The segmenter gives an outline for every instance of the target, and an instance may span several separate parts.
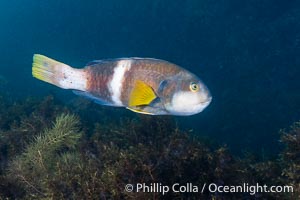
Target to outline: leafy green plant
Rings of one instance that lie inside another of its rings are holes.
[[[123,111],[114,111],[113,116],[106,114],[112,112],[107,108],[97,108],[97,112],[93,112],[93,117],[88,114],[94,110],[96,105],[80,101],[84,106],[67,107],[57,102],[50,96],[41,101],[28,98],[25,102],[21,102],[11,105],[0,101],[0,113],[8,111],[9,116],[0,119],[0,165],[0,198],[25,199],[155,199],[163,198],[228,199],[253,198],[247,193],[211,193],[207,191],[203,193],[167,193],[163,197],[161,193],[153,192],[148,193],[136,192],[129,193],[123,190],[126,184],[144,183],[148,185],[152,183],[160,183],[171,186],[174,182],[183,185],[190,182],[197,186],[206,183],[215,183],[219,185],[239,185],[244,182],[253,185],[257,183],[272,185],[293,185],[295,193],[263,193],[257,194],[258,197],[284,199],[294,199],[299,197],[299,141],[300,123],[296,123],[288,130],[281,132],[281,139],[285,146],[284,150],[277,158],[261,160],[249,154],[241,158],[233,155],[226,146],[220,146],[208,142],[198,137],[198,133],[194,133],[180,129],[173,118],[164,116],[164,117],[137,115],[121,117]],[[71,109],[76,115],[63,113],[69,113]],[[78,114],[81,118],[79,122]]]
[[[33,192],[33,194],[38,194],[43,196],[47,196],[48,184],[49,177],[54,173],[57,161],[60,159],[65,159],[65,156],[61,156],[62,153],[68,150],[72,150],[75,146],[82,134],[79,130],[79,119],[73,115],[66,114],[62,114],[56,118],[54,125],[51,129],[47,129],[41,134],[35,137],[34,141],[26,147],[25,151],[14,159],[9,167],[10,177],[14,178],[25,186],[28,190]]]

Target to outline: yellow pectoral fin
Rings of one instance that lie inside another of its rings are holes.
[[[133,107],[137,106],[148,105],[157,97],[155,93],[151,87],[142,81],[137,80],[136,82],[129,98],[129,104],[128,102],[129,107]]]
[[[136,109],[128,107],[125,107],[128,109],[134,112],[144,114],[151,115],[155,115],[152,113],[148,112]]]

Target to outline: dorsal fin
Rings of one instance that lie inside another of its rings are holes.
[[[131,59],[129,58],[114,58],[110,59],[96,60],[91,61],[86,64],[86,66],[90,66],[103,63],[106,63],[118,61],[126,59]]]
[[[90,66],[102,63],[111,62],[123,60],[148,60],[162,62],[169,63],[168,61],[160,60],[162,59],[148,58],[132,57],[124,57],[122,58],[113,58],[109,59],[97,60],[93,60],[87,63],[85,66]]]
[[[85,65],[87,66],[90,66],[101,63],[105,62],[105,60],[94,60],[89,62]]]

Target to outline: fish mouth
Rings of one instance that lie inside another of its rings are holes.
[[[208,108],[208,106],[211,102],[212,101],[212,97],[210,97],[204,101],[200,102],[199,104],[195,105],[196,109],[197,110],[199,111],[197,112],[202,112],[207,106]]]
[[[202,112],[211,102],[212,101],[212,97],[210,97],[204,101],[201,102],[197,104],[191,105],[193,107],[190,111],[186,112],[182,112],[181,115],[187,115],[185,116],[192,115]]]
[[[201,101],[197,104],[194,104],[194,106],[198,106],[199,104],[203,106],[204,105],[208,106],[211,102],[212,101],[212,97],[211,96],[209,97],[203,101]]]
[[[204,103],[210,104],[212,100],[212,99],[211,95]]]
[[[209,94],[205,93],[200,93],[196,94],[188,92],[181,92],[174,94],[170,103],[165,108],[171,113],[175,115],[180,115],[184,116],[193,115],[201,112],[209,105],[212,100],[212,98]]]

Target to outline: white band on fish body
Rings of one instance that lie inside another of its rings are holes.
[[[110,92],[113,102],[118,106],[123,106],[121,99],[122,84],[125,72],[131,69],[132,60],[126,59],[128,60],[120,60],[117,64],[117,65],[114,69],[114,71],[112,79],[108,84],[108,88]]]

